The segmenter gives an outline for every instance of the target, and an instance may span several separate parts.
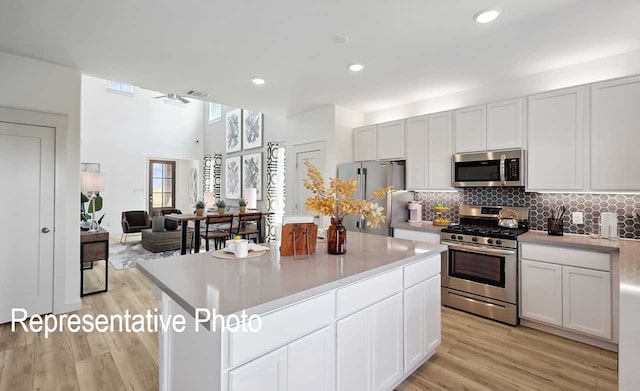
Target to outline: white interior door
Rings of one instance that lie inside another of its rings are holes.
[[[29,315],[49,313],[53,310],[54,178],[54,128],[24,125],[0,122],[0,181],[4,184],[0,193],[0,205],[3,205],[3,218],[4,224],[0,224],[0,323],[11,321],[11,308],[24,308]]]
[[[296,206],[296,214],[302,215],[305,214],[314,214],[314,213],[306,210],[305,206],[305,202],[309,197],[314,196],[312,192],[304,187],[303,181],[307,175],[307,167],[304,162],[307,160],[322,171],[323,169],[323,152],[319,149],[314,149],[312,150],[296,152],[296,167],[297,171],[296,178],[297,176],[296,184],[297,188],[296,195],[297,193]]]

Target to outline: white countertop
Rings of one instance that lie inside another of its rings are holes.
[[[214,309],[221,315],[237,314],[245,310],[247,315],[264,313],[272,310],[383,272],[446,250],[446,245],[423,243],[362,233],[348,232],[347,253],[343,255],[329,255],[326,251],[326,243],[318,242],[316,252],[310,259],[297,260],[292,257],[280,257],[276,245],[272,243],[272,249],[262,257],[239,260],[227,260],[215,258],[206,252],[162,259],[140,261],[137,265],[138,269],[189,313],[193,315],[196,308]]]

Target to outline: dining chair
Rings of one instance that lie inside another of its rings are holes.
[[[236,233],[239,236],[249,239],[255,234],[255,241],[257,244],[260,240],[261,231],[262,213],[260,212],[250,212],[248,213],[240,213],[238,216],[238,225]]]
[[[233,222],[234,216],[231,214],[224,214],[222,215],[213,215],[207,216],[206,220],[205,230],[199,233],[202,239],[205,239],[205,243],[206,251],[209,251],[209,240],[214,238],[214,243],[215,249],[223,248],[225,244],[225,240],[231,238],[233,230]]]

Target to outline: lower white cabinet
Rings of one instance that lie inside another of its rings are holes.
[[[402,294],[397,294],[389,298],[345,318],[337,322],[337,390],[341,391],[354,390],[388,390],[399,380],[403,373],[403,349]]]
[[[577,250],[556,249],[552,247],[534,246],[535,251],[522,251],[531,255],[549,253],[549,258],[553,258],[552,252],[565,253],[569,256],[566,260],[555,259],[555,262],[569,263],[573,265],[561,264],[521,258],[521,318],[537,321],[608,340],[612,340],[613,311],[612,294],[612,276],[610,271],[579,267],[574,265],[582,259],[585,263],[608,268],[603,262],[597,263],[588,263],[588,256],[581,258],[574,258],[570,255]],[[593,253],[594,257],[603,253]]]
[[[608,272],[563,266],[563,324],[566,328],[607,339],[612,338],[611,276]]]
[[[229,391],[253,391],[257,390],[266,391],[288,391],[287,374],[287,348],[284,347],[261,357],[240,367],[229,372]]]
[[[441,237],[439,233],[402,229],[397,229],[397,228],[393,230],[393,236],[396,238],[409,240],[418,241],[429,243],[440,243]]]
[[[287,357],[288,361],[288,384],[289,390],[322,391],[332,391],[335,389],[334,352],[335,346],[334,327],[327,327],[300,339],[290,344],[288,347]]]
[[[562,326],[563,321],[562,294],[562,265],[532,261],[523,259],[521,263],[521,317],[535,320],[558,326]]]
[[[419,364],[433,352],[440,343],[441,339],[440,280],[440,274],[409,288],[404,291],[404,364],[405,370],[409,370]]]

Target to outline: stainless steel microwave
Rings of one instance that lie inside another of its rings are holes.
[[[452,158],[452,175],[454,187],[488,187],[525,186],[525,175],[526,171],[525,160],[526,157],[525,150],[519,149],[515,150],[493,151],[478,153],[455,154]]]

